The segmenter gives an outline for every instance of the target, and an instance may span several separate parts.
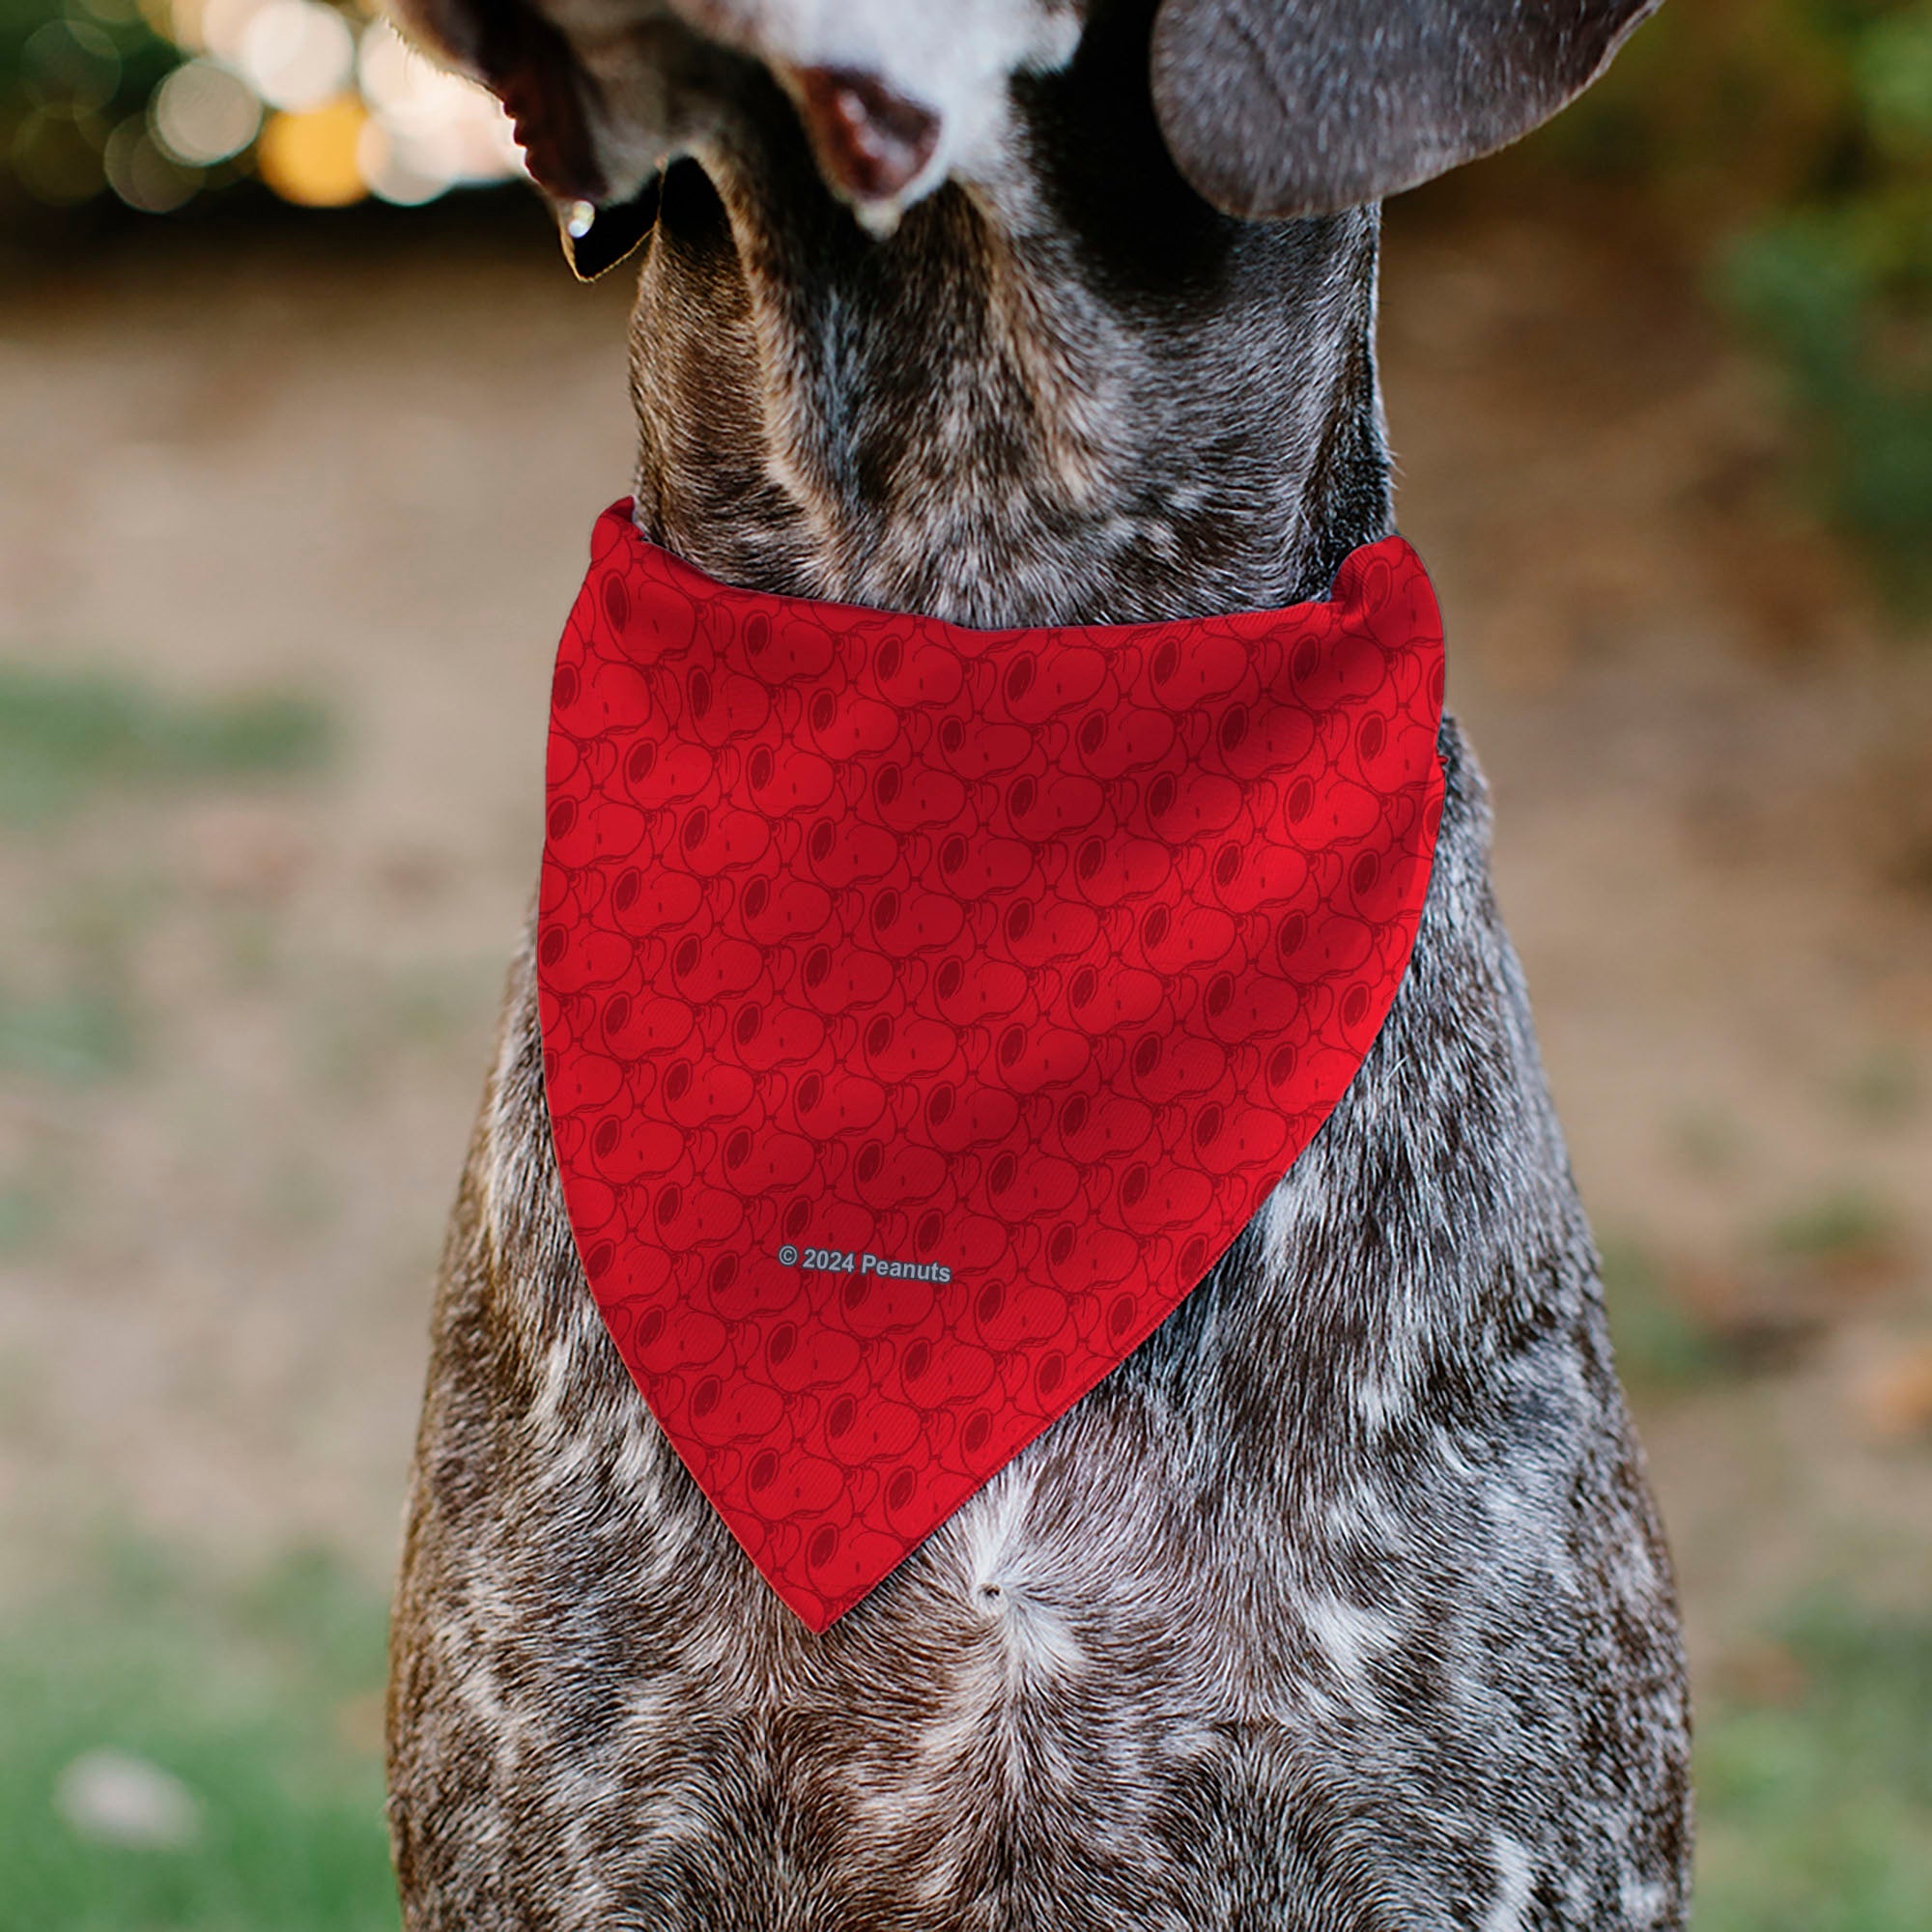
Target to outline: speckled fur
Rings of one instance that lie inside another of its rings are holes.
[[[390,1709],[392,1829],[411,1928],[664,1928],[666,1932],[1324,1932],[1679,1927],[1688,1852],[1686,1697],[1668,1566],[1611,1363],[1594,1258],[1487,874],[1488,803],[1455,724],[1443,727],[1447,810],[1413,964],[1386,1025],[1344,1101],[1235,1248],[1154,1336],[821,1638],[771,1596],[677,1462],[628,1380],[582,1283],[552,1165],[526,936],[447,1245],[397,1608]],[[814,179],[784,99],[748,68],[707,145],[673,170],[642,274],[635,341],[639,519],[650,533],[722,578],[990,622],[1126,618],[1276,603],[1321,592],[1341,554],[1390,526],[1373,355],[1374,213],[1261,229],[1214,217],[1171,176],[1144,103],[1145,11],[1128,4],[1096,16],[1070,70],[1019,85],[1006,168],[920,201],[886,242],[862,236]]]

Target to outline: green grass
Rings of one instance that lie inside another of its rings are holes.
[[[68,1601],[0,1631],[0,1932],[386,1932],[398,1921],[383,1827],[381,1766],[366,1733],[383,1668],[383,1607],[322,1561],[294,1562],[241,1596],[223,1602],[138,1551]],[[182,1780],[198,1803],[202,1825],[193,1844],[162,1851],[88,1840],[58,1814],[53,1796],[63,1770],[83,1754],[104,1748],[130,1754]]]
[[[309,699],[255,694],[208,703],[169,699],[115,674],[0,665],[0,824],[31,825],[61,818],[100,791],[171,782],[242,779],[302,771],[320,763],[332,736],[327,714]]]
[[[1796,1693],[1787,1701],[1757,1705],[1718,1701],[1705,1713],[1698,1751],[1700,1839],[1697,1932],[1923,1932],[1932,1921],[1932,1618],[1886,1618],[1820,1603],[1787,1619],[1776,1634],[1796,1665]]]

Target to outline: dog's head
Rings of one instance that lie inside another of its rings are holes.
[[[1097,15],[1130,14],[1144,42],[1155,121],[1175,165],[1205,200],[1226,213],[1258,220],[1328,213],[1408,187],[1522,135],[1585,88],[1658,0],[393,0],[404,26],[435,52],[484,81],[511,110],[534,178],[583,226],[593,210],[617,208],[644,194],[669,157],[729,156],[760,116],[796,115],[828,187],[878,230],[946,179],[985,180],[1008,164],[1014,81],[1065,65]]]

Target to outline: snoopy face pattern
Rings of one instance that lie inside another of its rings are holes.
[[[1441,623],[1421,563],[1399,537],[1355,552],[1324,602],[1185,622],[1000,632],[724,587],[639,538],[623,504],[607,513],[556,662],[537,964],[548,1099],[564,1195],[586,1277],[624,1361],[682,1458],[771,1585],[814,1631],[824,1629],[1160,1324],[1227,1250],[1330,1113],[1374,1040],[1409,961],[1440,816]]]

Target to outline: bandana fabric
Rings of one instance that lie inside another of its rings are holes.
[[[680,1457],[776,1592],[816,1632],[854,1605],[998,1469],[1128,1355],[1211,1268],[1334,1108],[1378,1033],[1409,960],[1440,816],[1441,626],[1426,573],[1394,536],[1351,554],[1326,600],[1268,612],[1137,625],[997,631],[726,587],[641,539],[622,502],[603,516],[554,670],[537,977],[547,1093],[565,1203],[588,1284],[627,1367]]]

